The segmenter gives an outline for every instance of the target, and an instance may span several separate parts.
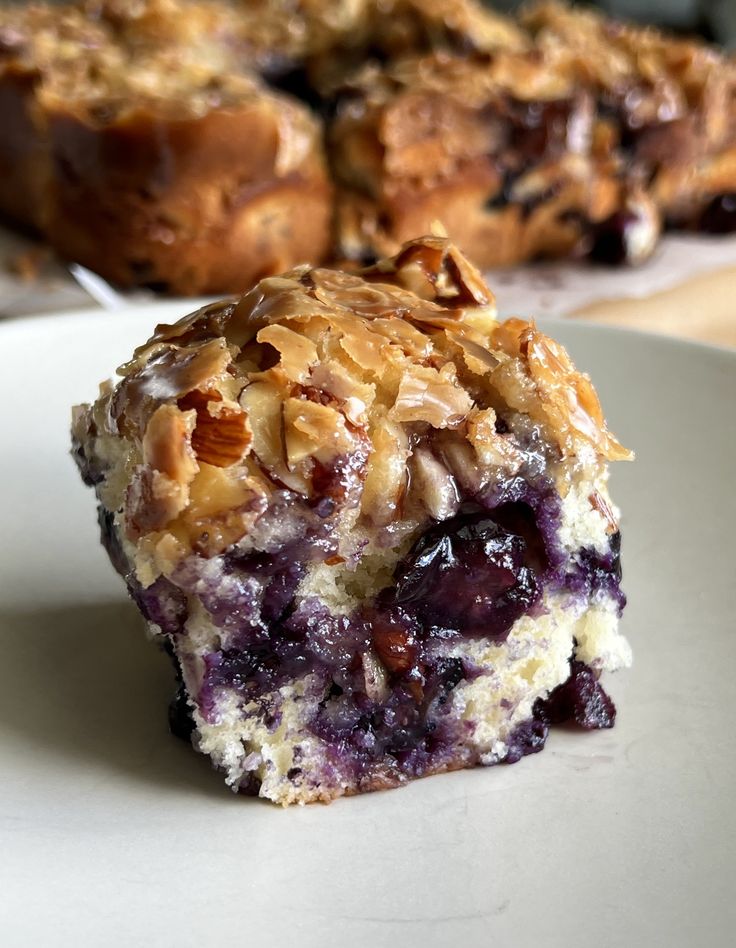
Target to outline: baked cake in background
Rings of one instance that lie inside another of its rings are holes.
[[[323,151],[321,124],[304,104],[267,86],[256,72],[242,68],[248,45],[239,37],[240,17],[226,5],[161,0],[143,4],[103,3],[104,15],[93,17],[89,10],[37,6],[0,12],[0,115],[4,131],[0,145],[0,210],[15,221],[40,230],[59,253],[124,286],[142,284],[166,291],[192,295],[242,289],[260,277],[308,259],[321,259],[330,251],[332,191]]]
[[[482,267],[500,267],[539,257],[589,256],[612,263],[644,261],[667,226],[726,232],[736,223],[735,74],[733,60],[715,49],[550,1],[530,5],[514,21],[467,0],[87,0],[65,5],[32,4],[0,10],[0,214],[42,234],[62,257],[82,263],[121,286],[143,285],[178,294],[241,292],[258,278],[306,261],[363,264],[397,251],[402,242],[440,222],[452,239]]]
[[[576,370],[564,349],[525,320],[496,320],[493,296],[475,269],[447,240],[430,236],[407,243],[397,256],[354,274],[306,265],[264,280],[237,299],[209,305],[171,326],[160,326],[93,403],[74,409],[73,452],[85,482],[95,488],[103,543],[150,629],[173,659],[181,687],[171,709],[172,728],[210,757],[231,787],[287,806],[395,786],[426,774],[520,759],[543,748],[550,724],[569,721],[585,729],[613,726],[615,710],[598,677],[631,663],[630,648],[617,629],[621,608],[618,513],[607,492],[608,462],[631,457],[607,428],[591,380]]]
[[[394,251],[401,241],[441,220],[450,236],[482,266],[493,268],[539,257],[588,256],[609,263],[640,263],[651,254],[665,225],[725,233],[735,227],[733,193],[736,187],[736,69],[732,60],[702,44],[663,35],[654,29],[626,26],[596,13],[543,1],[524,9],[518,26],[527,32],[527,45],[501,43],[496,49],[402,57],[385,65],[371,64],[345,84],[329,138],[333,165],[339,185],[337,240],[341,253],[355,260]]]

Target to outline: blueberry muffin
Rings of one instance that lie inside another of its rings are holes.
[[[171,709],[171,726],[211,759],[231,787],[287,806],[395,786],[428,774],[516,760],[543,747],[550,725],[567,720],[585,729],[612,727],[616,712],[599,676],[630,664],[630,649],[617,627],[625,601],[620,585],[618,513],[607,492],[608,462],[632,457],[607,428],[594,388],[559,345],[524,319],[497,321],[493,297],[474,267],[445,238],[427,237],[407,243],[397,256],[353,274],[305,265],[263,280],[240,298],[211,304],[170,326],[160,326],[123,367],[117,384],[103,384],[97,402],[74,409],[73,450],[84,481],[96,490],[103,545],[156,638],[173,658],[180,685]]]

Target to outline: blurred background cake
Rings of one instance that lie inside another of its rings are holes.
[[[556,2],[535,2],[508,16],[472,0],[257,0],[253,3],[221,0],[88,0],[79,3],[13,5],[0,10],[0,118],[6,131],[0,143],[0,211],[7,219],[41,234],[62,258],[83,264],[119,286],[141,285],[184,295],[242,291],[255,279],[307,260],[367,263],[437,223],[484,268],[543,258],[591,258],[609,263],[640,263],[652,253],[665,227],[728,233],[735,224],[734,62],[715,47]]]

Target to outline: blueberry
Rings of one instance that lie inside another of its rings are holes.
[[[541,751],[545,745],[549,730],[549,724],[540,708],[535,708],[535,712],[532,718],[516,727],[507,741],[508,748],[507,755],[503,760],[507,763],[516,763],[523,757]]]
[[[572,660],[570,667],[570,676],[566,681],[553,690],[544,703],[543,715],[549,723],[556,724],[570,721],[585,729],[612,728],[615,722],[616,710],[614,703],[601,686],[593,670],[582,662]]]
[[[191,741],[191,736],[194,729],[194,723],[183,684],[180,684],[176,693],[169,704],[168,715],[169,729],[174,736],[187,742]]]
[[[700,230],[707,233],[718,234],[730,233],[736,230],[736,193],[731,192],[718,195],[712,199],[703,211],[699,223]]]
[[[616,212],[596,226],[593,232],[593,241],[588,255],[595,261],[609,265],[638,264],[650,255],[656,241],[657,229],[643,214],[628,209]]]
[[[525,563],[527,544],[522,537],[506,530],[486,514],[460,515],[423,534],[400,566],[396,578],[395,602],[414,612],[425,624],[448,627],[469,635],[483,635],[502,641],[511,626],[538,598],[538,585],[533,571]]]

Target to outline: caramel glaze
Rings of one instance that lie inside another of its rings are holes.
[[[587,376],[577,372],[564,349],[523,319],[497,322],[493,297],[477,270],[445,238],[429,237],[411,242],[396,256],[356,274],[303,265],[281,276],[265,278],[240,299],[211,304],[172,325],[161,326],[120,371],[123,379],[75,417],[75,440],[85,450],[109,459],[122,447],[129,455],[124,517],[128,537],[138,543],[165,527],[186,547],[194,543],[209,556],[243,536],[273,491],[285,488],[313,502],[324,496],[346,505],[360,499],[362,513],[376,525],[392,521],[405,493],[409,458],[420,486],[443,510],[453,475],[421,448],[430,434],[463,478],[472,476],[479,464],[490,464],[511,477],[520,464],[512,437],[496,430],[494,403],[520,410],[545,431],[562,460],[624,459],[631,456],[607,429],[598,398]],[[605,498],[593,497],[590,504],[598,509]],[[214,516],[218,528],[204,526]]]

